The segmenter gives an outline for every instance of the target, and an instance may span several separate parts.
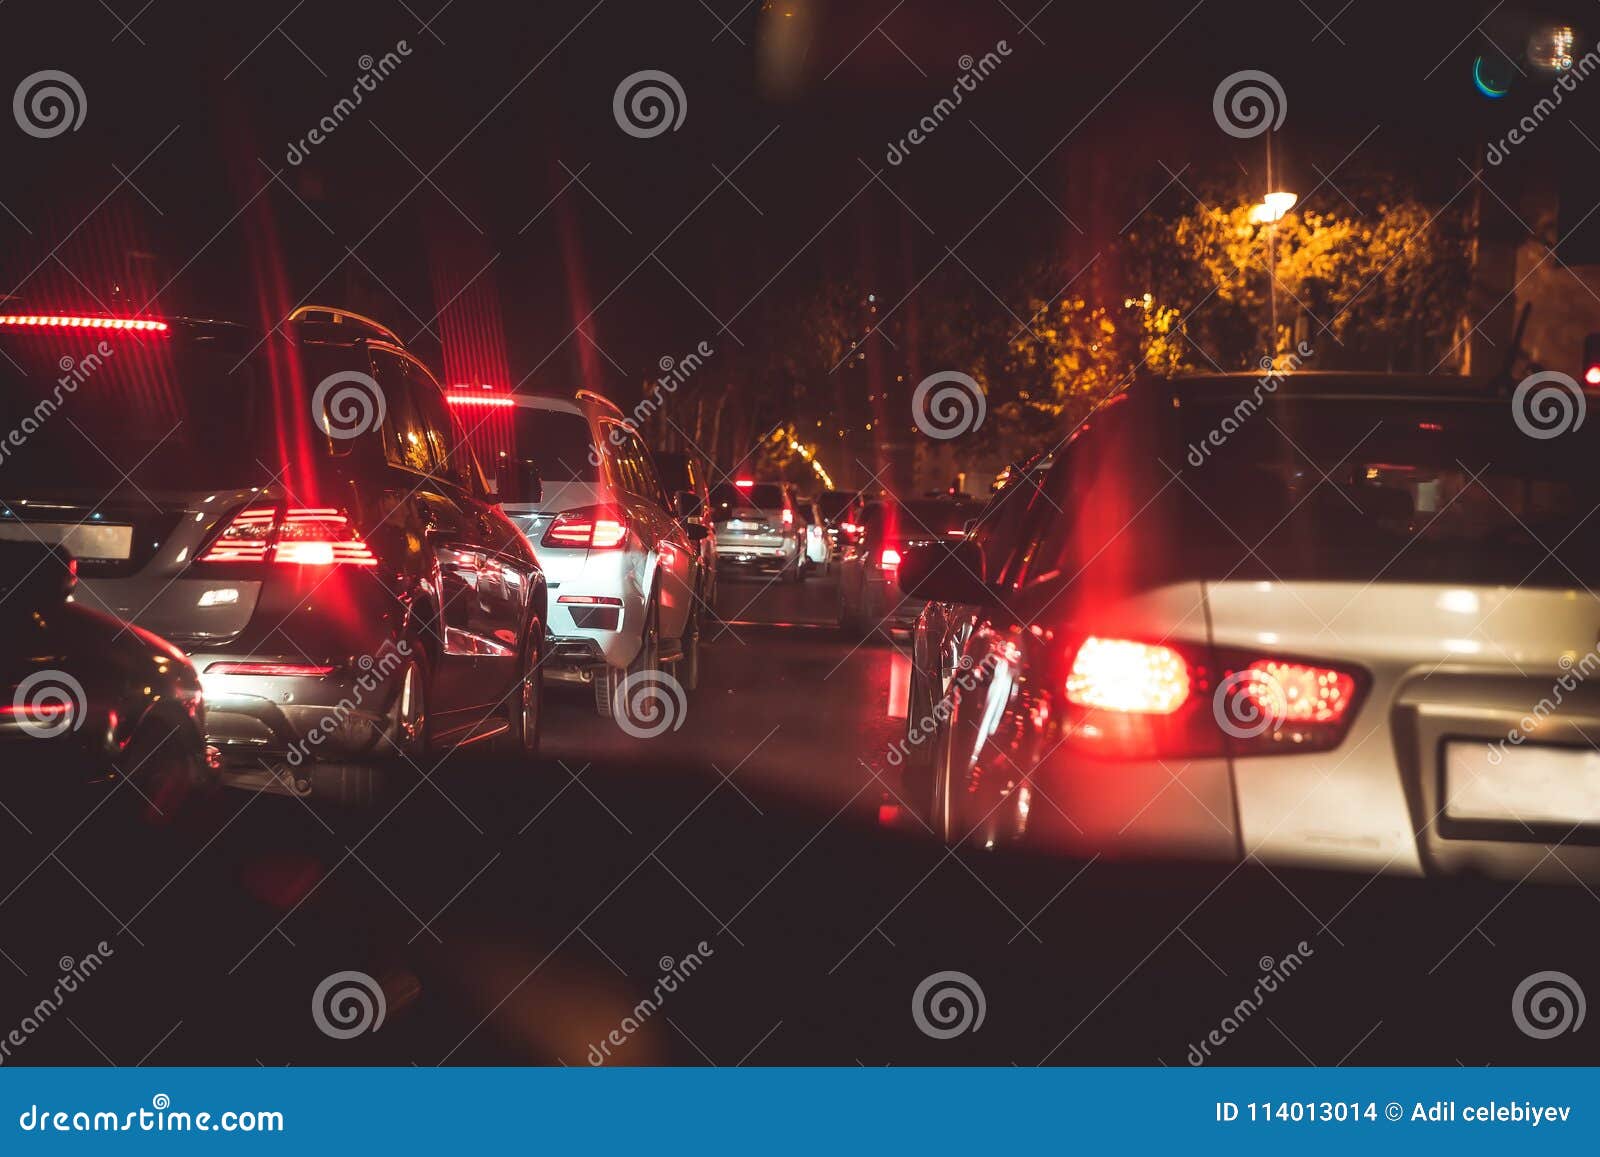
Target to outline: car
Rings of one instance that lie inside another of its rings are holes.
[[[190,656],[204,689],[206,741],[218,750],[224,782],[306,794],[338,787],[347,771],[386,763],[428,773],[438,751],[489,738],[527,760],[538,749],[546,618],[544,577],[527,539],[502,511],[430,371],[382,324],[339,308],[307,305],[268,334],[210,321],[52,312],[0,315],[0,426],[27,431],[0,467],[0,538],[65,545],[78,561],[77,603],[164,638]],[[502,499],[522,483],[508,475],[498,480]]]
[[[537,500],[505,503],[505,510],[534,543],[553,596],[549,624],[553,647],[547,672],[553,680],[587,685],[598,716],[616,719],[625,681],[632,687],[657,679],[669,665],[686,692],[698,685],[703,604],[697,596],[702,584],[699,547],[707,532],[702,525],[681,519],[644,443],[616,405],[597,392],[582,390],[567,396],[457,390],[448,396],[453,407],[486,416],[473,426],[485,455],[536,472],[543,486]]]
[[[924,776],[932,764],[932,748],[940,717],[948,707],[947,699],[953,679],[966,677],[960,664],[965,643],[981,608],[968,604],[934,601],[923,603],[911,630],[907,703],[905,764],[908,798],[925,799],[928,788]],[[966,537],[984,560],[994,560],[993,572],[1011,552],[1033,502],[1038,500],[1043,481],[1054,458],[1050,451],[1042,451],[1008,467],[997,479],[989,500],[966,525]]]
[[[73,601],[78,563],[64,547],[41,542],[0,539],[0,750],[9,772],[0,793],[14,814],[28,805],[16,795],[24,792],[34,801],[72,801],[99,787],[114,790],[127,783],[127,802],[146,805],[147,815],[167,818],[192,795],[216,785],[216,771],[207,757],[204,696],[193,664],[178,648],[145,630]]]
[[[706,533],[699,545],[700,567],[697,595],[703,614],[716,616],[717,543],[711,518],[710,483],[710,470],[702,460],[689,452],[657,452],[653,456],[664,486],[673,499],[675,511],[685,523],[705,527]]]
[[[861,510],[865,500],[859,492],[833,489],[820,491],[816,499],[829,539],[832,554],[836,557],[843,553],[846,548],[853,544],[858,534]]]
[[[864,504],[859,541],[847,551],[839,566],[838,595],[838,626],[848,637],[863,638],[874,633],[911,630],[920,612],[921,601],[903,597],[897,577],[904,550],[912,546],[961,538],[978,508],[972,501],[941,497],[903,500],[885,499]]]
[[[806,577],[814,569],[819,567],[826,571],[832,559],[832,546],[816,499],[797,496],[795,500],[797,527],[802,543],[800,572],[802,577]]]
[[[902,572],[912,594],[982,608],[961,655],[972,680],[957,684],[937,743],[928,809],[934,830],[953,845],[1030,847],[1073,855],[1203,858],[1404,874],[1484,873],[1509,878],[1600,879],[1599,817],[1590,736],[1599,718],[1600,604],[1589,590],[1600,571],[1596,536],[1573,533],[1600,502],[1594,469],[1600,432],[1579,424],[1553,438],[1531,438],[1507,388],[1492,380],[1375,374],[1288,373],[1139,380],[1062,446],[1015,549],[999,571],[969,542],[910,554]]]
[[[803,540],[800,534],[793,491],[787,483],[758,481],[748,478],[739,478],[732,482],[719,484],[712,492],[713,519],[719,546],[719,564],[728,571],[778,574],[784,581],[798,582],[803,574]]]

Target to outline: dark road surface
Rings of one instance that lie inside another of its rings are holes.
[[[880,824],[886,749],[904,725],[890,715],[891,646],[847,644],[831,627],[834,588],[823,576],[797,587],[725,580],[720,609],[732,621],[714,637],[682,728],[651,740],[633,739],[591,714],[580,694],[551,693],[542,762],[530,769],[469,751],[357,808],[227,790],[155,825],[114,797],[85,819],[0,818],[0,1034],[26,1023],[5,1064],[592,1064],[610,1033],[609,1064],[1189,1063],[1190,1047],[1227,1022],[1211,1063],[1561,1063],[1596,1060],[1589,1033],[1535,1041],[1514,1028],[1510,995],[1523,976],[1548,968],[1592,978],[1600,900],[1587,890],[1343,876],[1229,865],[1120,865],[950,854],[923,835],[915,816]],[[986,997],[982,1026],[950,1040],[925,1035],[912,1019],[912,995],[923,978],[948,969],[969,974]],[[328,976],[360,970],[381,982],[386,1012],[381,1028],[342,1040],[318,1030],[312,996]],[[35,1014],[61,973],[105,942],[104,963],[42,1019]],[[1300,969],[1241,1016],[1263,970],[1297,952]],[[661,996],[657,984],[693,954],[697,968]]]

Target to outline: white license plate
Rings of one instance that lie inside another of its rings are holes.
[[[1452,819],[1537,824],[1600,824],[1600,753],[1590,749],[1571,749],[1546,746],[1456,742],[1446,744],[1444,786],[1446,799],[1445,814]]]
[[[133,526],[124,524],[87,523],[83,524],[0,521],[0,540],[35,542],[64,545],[76,558],[96,560],[126,560],[130,558]]]

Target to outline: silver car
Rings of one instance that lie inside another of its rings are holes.
[[[945,838],[989,847],[1017,841],[1076,854],[1195,856],[1395,873],[1483,872],[1518,879],[1600,880],[1600,603],[1591,588],[1600,573],[1600,537],[1586,526],[1600,502],[1600,429],[1592,422],[1540,439],[1529,435],[1508,391],[1462,378],[1300,374],[1268,379],[1242,375],[1139,383],[1066,442],[1009,560],[989,558],[973,543],[907,555],[901,583],[921,597],[981,605],[936,736],[929,813]]]
[[[803,576],[803,540],[796,513],[794,497],[788,485],[783,483],[765,483],[742,478],[712,489],[712,504],[720,567],[727,571],[777,573],[787,582],[797,582]]]

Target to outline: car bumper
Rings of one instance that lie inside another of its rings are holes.
[[[648,599],[644,583],[644,557],[631,550],[589,551],[540,547],[537,553],[545,574],[549,597],[548,628],[552,644],[545,672],[557,680],[585,679],[590,668],[601,665],[624,667],[635,658],[641,646]]]

